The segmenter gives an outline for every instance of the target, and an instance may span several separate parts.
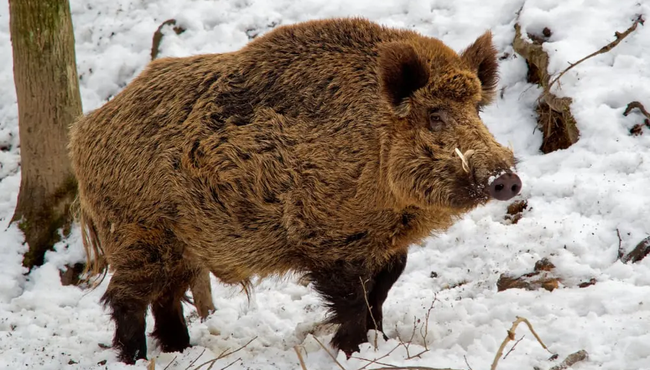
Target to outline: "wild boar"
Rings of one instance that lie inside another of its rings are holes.
[[[116,328],[113,344],[125,364],[146,358],[145,313],[150,304],[155,318],[154,334],[164,351],[181,351],[189,346],[189,337],[180,302],[188,288],[200,286],[194,295],[209,294],[209,271],[225,284],[248,284],[251,277],[297,272],[306,275],[332,312],[329,321],[339,326],[330,344],[350,355],[366,340],[368,329],[382,329],[382,304],[406,265],[408,247],[434,232],[445,231],[455,219],[492,199],[508,200],[520,193],[521,185],[512,151],[499,144],[480,119],[479,111],[493,100],[498,79],[496,53],[488,31],[459,54],[436,39],[408,30],[389,28],[358,17],[311,21],[279,27],[233,52],[156,60],[108,103],[77,121],[71,129],[69,150],[79,187],[80,216],[90,271],[97,272],[109,266],[113,276],[101,301],[111,309]]]

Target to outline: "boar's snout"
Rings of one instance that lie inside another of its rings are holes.
[[[488,191],[491,197],[498,200],[503,201],[509,200],[518,195],[522,187],[522,183],[521,180],[517,174],[508,172],[503,174],[499,176],[495,179],[489,184]]]

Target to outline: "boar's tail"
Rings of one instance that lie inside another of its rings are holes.
[[[72,205],[75,220],[80,224],[81,230],[82,242],[86,255],[86,264],[82,274],[86,277],[82,280],[86,283],[89,283],[90,287],[94,289],[103,281],[108,271],[108,266],[104,256],[104,252],[99,239],[95,223],[86,210],[82,206],[78,194]],[[90,278],[100,276],[91,282]]]

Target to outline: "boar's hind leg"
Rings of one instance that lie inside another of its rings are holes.
[[[190,272],[179,276],[167,276],[166,282],[166,286],[161,295],[152,302],[152,311],[155,321],[155,328],[152,334],[158,341],[163,352],[180,352],[189,347],[189,334],[183,313],[182,302],[185,293],[190,286],[191,276]]]
[[[140,359],[146,359],[145,317],[151,294],[151,290],[147,288],[142,271],[118,268],[112,277],[106,291],[101,300],[103,304],[110,307],[112,311],[112,318],[116,326],[113,341],[113,347],[117,350],[119,359],[126,364],[133,364]]]
[[[140,359],[146,359],[146,323],[145,319],[147,307],[151,304],[156,323],[153,335],[160,341],[164,350],[180,350],[189,346],[189,338],[182,313],[180,301],[190,284],[194,272],[182,258],[182,249],[173,243],[168,236],[151,232],[147,237],[147,243],[137,242],[128,246],[115,249],[111,257],[111,264],[115,272],[101,301],[112,309],[112,317],[116,326],[113,344],[121,361],[128,364],[133,364]]]
[[[372,291],[373,285],[371,274],[364,274],[361,265],[340,261],[334,267],[312,272],[308,276],[314,284],[314,288],[327,301],[332,315],[328,321],[334,324],[339,324],[338,329],[331,342],[332,346],[343,351],[349,358],[353,352],[359,351],[359,345],[367,341],[367,325],[368,307],[366,301],[366,292]]]
[[[407,253],[402,253],[394,256],[390,262],[374,276],[374,284],[373,288],[369,293],[368,299],[370,306],[367,319],[367,329],[374,329],[383,332],[383,319],[382,306],[387,297],[389,291],[393,285],[397,280],[404,270],[407,260]],[[384,339],[388,339],[384,333]]]

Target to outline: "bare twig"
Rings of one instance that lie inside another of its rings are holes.
[[[564,370],[572,366],[576,363],[584,360],[588,358],[588,353],[584,350],[580,350],[568,356],[567,357],[563,362],[558,365],[551,368],[550,370]]]
[[[368,363],[362,367],[357,370],[363,370],[367,368],[369,366],[374,364],[383,365],[381,366],[387,365],[380,362],[383,359],[389,356],[398,348],[403,345],[403,343],[399,343],[398,345],[382,356],[378,358],[373,360],[365,359],[366,358],[352,356],[351,358],[353,358],[364,361],[367,361]]]
[[[190,370],[198,370],[207,365],[209,365],[207,369],[208,370],[209,370],[214,366],[217,361],[233,354],[245,348],[246,347],[258,337],[256,336],[247,342],[247,343],[240,347],[232,351],[228,351],[228,349],[224,350],[219,356],[214,359],[209,360],[199,365],[195,368]],[[240,357],[239,359],[228,365],[229,366],[242,359]]]
[[[299,349],[297,345],[293,347],[295,351],[299,360],[300,365],[302,370],[307,370],[305,363]]]
[[[430,367],[414,366],[408,366],[404,367],[396,366],[388,366],[390,367],[386,367],[371,369],[374,370],[456,370],[458,369],[446,368],[434,368]]]
[[[550,353],[553,354],[546,346],[539,337],[528,320],[522,317],[517,317],[512,326],[507,332],[507,336],[503,341],[495,357],[490,370],[495,370],[506,345],[510,341],[515,340],[515,331],[517,326],[522,322],[526,323],[529,329],[538,341],[542,347]]]
[[[396,327],[397,337],[400,344],[404,346],[405,350],[406,350],[407,358],[411,358],[411,356],[409,350],[410,345],[412,342],[415,335],[415,333],[417,329],[417,319],[418,318],[414,317],[413,322],[413,326],[411,336],[406,342],[403,341]]]
[[[525,336],[525,335],[515,342],[515,343],[509,351],[504,355],[503,359],[506,359],[509,354],[513,351],[519,342],[521,342]]]
[[[152,40],[151,56],[151,60],[156,59],[159,53],[159,49],[163,36],[162,29],[167,25],[173,26],[173,31],[178,35],[184,32],[186,30],[182,27],[176,26],[176,19],[168,19],[160,25],[154,33]]]
[[[427,341],[428,331],[428,327],[431,311],[433,310],[434,306],[434,305],[437,301],[437,293],[436,293],[427,312],[425,316],[425,322],[423,326],[421,327],[420,331],[421,337],[422,335],[425,350],[427,351],[429,350]]]
[[[147,366],[147,370],[155,370],[155,358],[152,358],[148,365]],[[169,365],[168,366],[164,368],[167,369],[167,368]],[[172,361],[173,363],[173,360]],[[170,363],[171,365],[171,362]]]
[[[364,299],[369,313],[374,325],[375,330],[374,341],[374,348],[377,349],[378,347],[378,325],[373,313],[368,298],[368,293],[365,286],[365,282],[363,281],[362,277],[359,277],[364,294]]]
[[[167,370],[174,362],[177,358],[177,356],[173,356],[175,357],[167,364],[163,370]],[[190,364],[190,366],[188,368],[192,366],[192,364]],[[156,367],[152,367],[153,370]],[[154,360],[153,358],[152,361]],[[198,357],[197,358],[198,360]]]
[[[321,347],[330,357],[336,363],[340,369],[345,370],[346,370],[337,360],[335,356],[331,353],[330,353],[319,339],[314,336],[314,338]]]
[[[464,358],[464,360],[469,370],[473,370],[467,359],[465,355],[463,356]]]
[[[202,352],[187,366],[185,370],[189,370],[198,360],[198,359],[202,357],[206,350],[205,347]],[[166,370],[168,366],[169,367],[173,361],[172,359],[172,362],[171,361],[164,370]],[[176,358],[175,356],[174,360]]]
[[[646,117],[643,124],[639,123],[634,125],[630,130],[630,133],[635,136],[643,134],[643,126],[650,128],[650,114],[645,108],[639,101],[631,101],[627,106],[623,113],[624,116],[627,116],[633,109],[637,109]]]
[[[230,363],[224,367],[219,370],[224,370],[235,364],[236,362],[241,361],[243,360],[240,358],[239,358],[235,360]],[[208,370],[211,369],[212,365],[208,368]]]
[[[622,247],[622,240],[619,229],[618,228],[616,229],[618,240],[618,246],[617,259],[619,260],[624,256],[625,252]]]
[[[410,346],[412,343],[416,332],[418,328],[418,321],[417,317],[414,317],[413,327],[410,338],[406,342],[402,340],[396,327],[397,334],[397,338],[401,345],[405,347],[407,358],[405,359],[410,360],[414,358],[419,357],[423,354],[429,351],[427,339],[428,333],[428,326],[431,313],[434,305],[437,301],[437,294],[435,294],[430,306],[425,315],[425,320],[424,324],[420,328],[420,334],[423,340],[425,349],[418,353],[414,355],[410,355]]]
[[[635,108],[639,110],[646,118],[650,119],[650,114],[645,108],[641,102],[637,101],[633,101],[629,103],[624,111],[623,115],[626,116],[631,112],[631,110]]]
[[[620,259],[623,263],[627,263],[631,262],[633,263],[638,262],[645,258],[646,256],[650,254],[650,237],[646,237],[631,251]]]
[[[560,79],[563,75],[574,67],[588,59],[600,54],[603,54],[608,52],[618,45],[621,41],[637,28],[638,24],[644,25],[644,20],[642,15],[639,15],[631,26],[627,30],[622,33],[618,32],[615,32],[616,39],[610,43],[606,45],[597,51],[585,57],[574,63],[569,63],[570,65],[550,82],[545,91],[550,91],[550,90],[554,83]]]

